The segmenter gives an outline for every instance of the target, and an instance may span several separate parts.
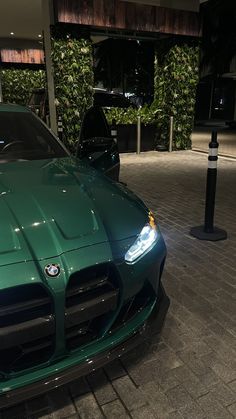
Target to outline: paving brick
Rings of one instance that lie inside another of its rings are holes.
[[[178,352],[178,355],[182,360],[194,373],[198,375],[202,375],[205,374],[206,370],[206,366],[196,354],[192,349],[190,351],[188,348],[188,350],[180,352]]]
[[[205,356],[203,356],[202,359],[205,363],[207,368],[209,365],[210,367],[223,381],[227,383],[233,381],[236,377],[236,370],[226,364],[223,359],[218,358],[216,354],[212,353]]]
[[[173,405],[157,383],[150,381],[150,382],[140,387],[140,389],[149,405],[154,413],[159,417],[157,418],[164,418],[168,415],[176,410]]]
[[[146,404],[145,398],[142,397],[142,394],[140,390],[136,387],[128,376],[125,376],[113,381],[112,384],[115,390],[128,410],[132,411],[133,410],[143,406]]]
[[[228,411],[234,416],[232,417],[236,417],[236,403],[231,404],[233,405],[228,406]]]
[[[236,395],[236,380],[233,381],[229,383],[228,382],[228,386],[231,388],[232,392],[233,390]]]
[[[206,394],[208,395],[203,396],[198,399],[198,403],[207,416],[207,418],[216,419],[232,419],[232,415],[218,402],[216,401],[214,396],[210,393]]]
[[[236,371],[236,352],[232,346],[231,343],[225,341],[224,339],[216,337],[216,336],[209,334],[209,336],[204,339],[208,346],[210,346],[214,352],[218,355],[218,357],[223,359],[226,363],[231,364],[232,368]],[[232,340],[233,338],[235,342],[235,338],[232,335]]]
[[[197,403],[193,402],[179,409],[179,412],[182,418],[185,419],[202,419],[206,418],[206,414],[205,413],[200,407]]]
[[[164,392],[179,385],[180,383],[180,381],[176,378],[175,371],[176,370],[162,370],[164,371],[159,371],[159,373],[154,377],[154,381],[159,383],[160,385],[160,386]]]
[[[93,394],[89,393],[84,394],[78,397],[75,397],[74,402],[78,412],[81,419],[100,419],[104,417],[100,408]]]
[[[130,364],[126,362],[125,363],[128,372],[133,381],[137,386],[139,385],[143,385],[149,382],[150,381],[158,381],[158,377],[161,376],[165,375],[167,371],[167,367],[159,360],[154,360],[146,363],[144,362],[136,364]]]
[[[174,351],[167,348],[168,349],[163,349],[163,350],[159,352],[154,352],[153,350],[153,358],[158,361],[158,360],[163,364],[164,364],[167,369],[174,369],[184,364],[183,363],[183,362],[178,355]],[[147,360],[145,363],[147,364]]]
[[[178,381],[181,383],[189,379],[193,379],[193,381],[196,377],[196,376],[187,365],[183,365],[173,370],[173,373]]]
[[[103,412],[106,418],[109,419],[123,419],[130,418],[130,416],[120,401],[121,400],[116,400],[102,406]]]
[[[212,370],[208,367],[206,367],[206,369],[205,374],[201,375],[199,378],[201,382],[205,387],[209,389],[218,383],[221,382],[221,378]]]
[[[179,413],[176,411],[170,413],[169,414],[162,418],[159,419],[183,419],[183,416]]]
[[[163,331],[163,336],[164,342],[171,347],[171,349],[178,351],[183,350],[187,345],[182,336],[181,338],[176,331],[169,328],[165,328]],[[168,286],[167,288],[167,293],[168,291]]]
[[[217,384],[216,386],[212,387],[211,392],[217,401],[218,400],[223,406],[227,406],[236,402],[236,393],[225,384],[221,382],[222,383]]]
[[[65,419],[72,415],[76,414],[76,410],[72,400],[71,399],[68,390],[64,387],[63,387],[48,393],[49,402],[51,406],[53,411],[53,415],[55,419],[60,419],[65,418]]]
[[[170,400],[174,408],[177,410],[193,403],[193,400],[189,393],[185,390],[183,386],[180,385],[176,387],[167,391],[166,394],[167,396]]]
[[[116,399],[117,395],[114,390],[112,386],[108,381],[102,369],[99,370],[89,375],[87,378],[91,388],[94,393],[97,400],[100,405],[110,402]]]
[[[207,386],[202,383],[201,378],[202,377],[194,376],[189,376],[191,377],[186,377],[186,380],[183,381],[182,385],[185,389],[191,396],[194,400],[195,399],[205,394],[209,391]]]
[[[157,417],[152,410],[147,406],[145,406],[131,412],[131,417],[134,419],[157,419]]]

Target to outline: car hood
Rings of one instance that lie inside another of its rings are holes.
[[[147,220],[147,210],[137,197],[121,185],[111,181],[79,160],[70,157],[50,160],[24,161],[0,164],[0,226],[1,230],[0,245],[0,266],[23,261],[44,259],[63,254],[65,252],[103,242],[120,240],[137,235]]]

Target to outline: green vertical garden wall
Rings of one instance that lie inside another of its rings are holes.
[[[169,138],[169,124],[170,116],[174,116],[174,148],[179,149],[186,149],[191,148],[191,135],[194,119],[194,109],[195,105],[196,89],[198,81],[199,63],[199,47],[193,43],[189,44],[185,43],[163,42],[156,47],[154,88],[155,94],[154,101],[152,105],[154,109],[161,109],[156,120],[157,126],[157,144],[167,145]]]
[[[52,40],[52,54],[54,73],[55,91],[57,115],[62,117],[64,135],[72,151],[75,146],[78,139],[83,115],[86,110],[92,105],[93,99],[93,73],[92,50],[91,42],[88,39],[78,38],[77,34],[73,35],[64,30],[61,26],[54,32]]]
[[[27,104],[31,92],[36,88],[40,88],[45,87],[46,81],[45,70],[17,69],[13,68],[3,69],[1,71],[1,76],[2,90],[3,98],[4,102],[11,103],[15,103],[23,105]]]

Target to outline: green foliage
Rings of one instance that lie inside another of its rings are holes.
[[[153,106],[162,108],[162,112],[158,115],[157,124],[158,129],[157,140],[157,144],[163,144],[167,145],[169,136],[169,122],[170,116],[174,116],[174,147],[177,149],[186,149],[191,148],[191,134],[193,125],[196,88],[198,80],[199,56],[199,47],[195,45],[179,44],[175,44],[163,49],[157,49],[155,63],[155,96]]]
[[[199,47],[195,45],[189,45],[185,43],[171,41],[171,43],[162,41],[157,45],[154,65],[155,69],[154,82],[154,102],[149,106],[146,105],[139,109],[130,108],[126,109],[115,108],[106,111],[109,122],[110,124],[114,118],[116,123],[127,124],[136,123],[139,115],[144,124],[156,124],[157,128],[156,140],[156,144],[168,145],[169,139],[169,134],[170,116],[174,116],[174,147],[177,149],[187,149],[191,147],[191,142],[190,138],[193,124],[196,89],[198,79],[199,57]]]
[[[1,71],[2,90],[4,102],[11,103],[16,103],[22,105],[26,105],[32,90],[36,88],[41,88],[45,87],[46,80],[45,71],[43,70],[34,70],[24,69],[26,70],[18,69],[5,69]]]
[[[161,109],[157,109],[153,106],[151,106],[146,105],[138,109],[132,107],[126,108],[117,108],[105,109],[106,116],[109,124],[111,124],[113,119],[115,120],[116,124],[136,124],[139,115],[141,118],[142,123],[146,125],[155,123],[158,113],[161,112]]]
[[[52,43],[52,57],[54,70],[55,92],[57,110],[57,114],[62,116],[63,127],[65,136],[72,150],[78,140],[81,123],[84,112],[92,105],[93,99],[93,75],[92,50],[90,41],[83,39],[78,39],[75,37],[64,33],[63,37],[59,36],[55,36]]]

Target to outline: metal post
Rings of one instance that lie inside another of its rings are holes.
[[[48,113],[46,116],[46,124],[49,128],[50,126],[50,119]]]
[[[44,42],[45,54],[46,70],[47,76],[48,98],[49,103],[50,125],[51,129],[57,134],[57,119],[56,115],[55,96],[54,80],[53,73],[53,68],[51,54],[52,53],[51,48],[51,35],[50,28],[52,17],[52,5],[51,0],[42,0],[42,10]]]
[[[207,233],[213,233],[214,229],[214,218],[215,198],[216,188],[217,174],[217,170],[218,150],[219,144],[217,141],[217,132],[213,130],[211,140],[209,144],[208,167],[207,175],[206,194],[205,217],[204,231]]]
[[[141,148],[141,118],[142,117],[138,116],[137,125],[137,154],[140,154]]]
[[[214,226],[214,220],[215,198],[216,191],[217,171],[218,150],[219,144],[217,141],[217,131],[212,131],[211,141],[209,144],[208,167],[207,175],[206,192],[205,218],[205,221],[203,226],[194,227],[190,230],[190,234],[197,238],[201,240],[205,240],[214,241],[223,240],[227,238],[227,232]]]
[[[117,143],[117,129],[115,119],[112,119],[111,132],[111,137],[113,138],[116,143]]]
[[[172,116],[170,116],[170,126],[169,141],[169,152],[172,152],[173,142],[173,123],[174,117]]]
[[[2,88],[1,75],[1,69],[0,71],[0,103],[3,102]]]

